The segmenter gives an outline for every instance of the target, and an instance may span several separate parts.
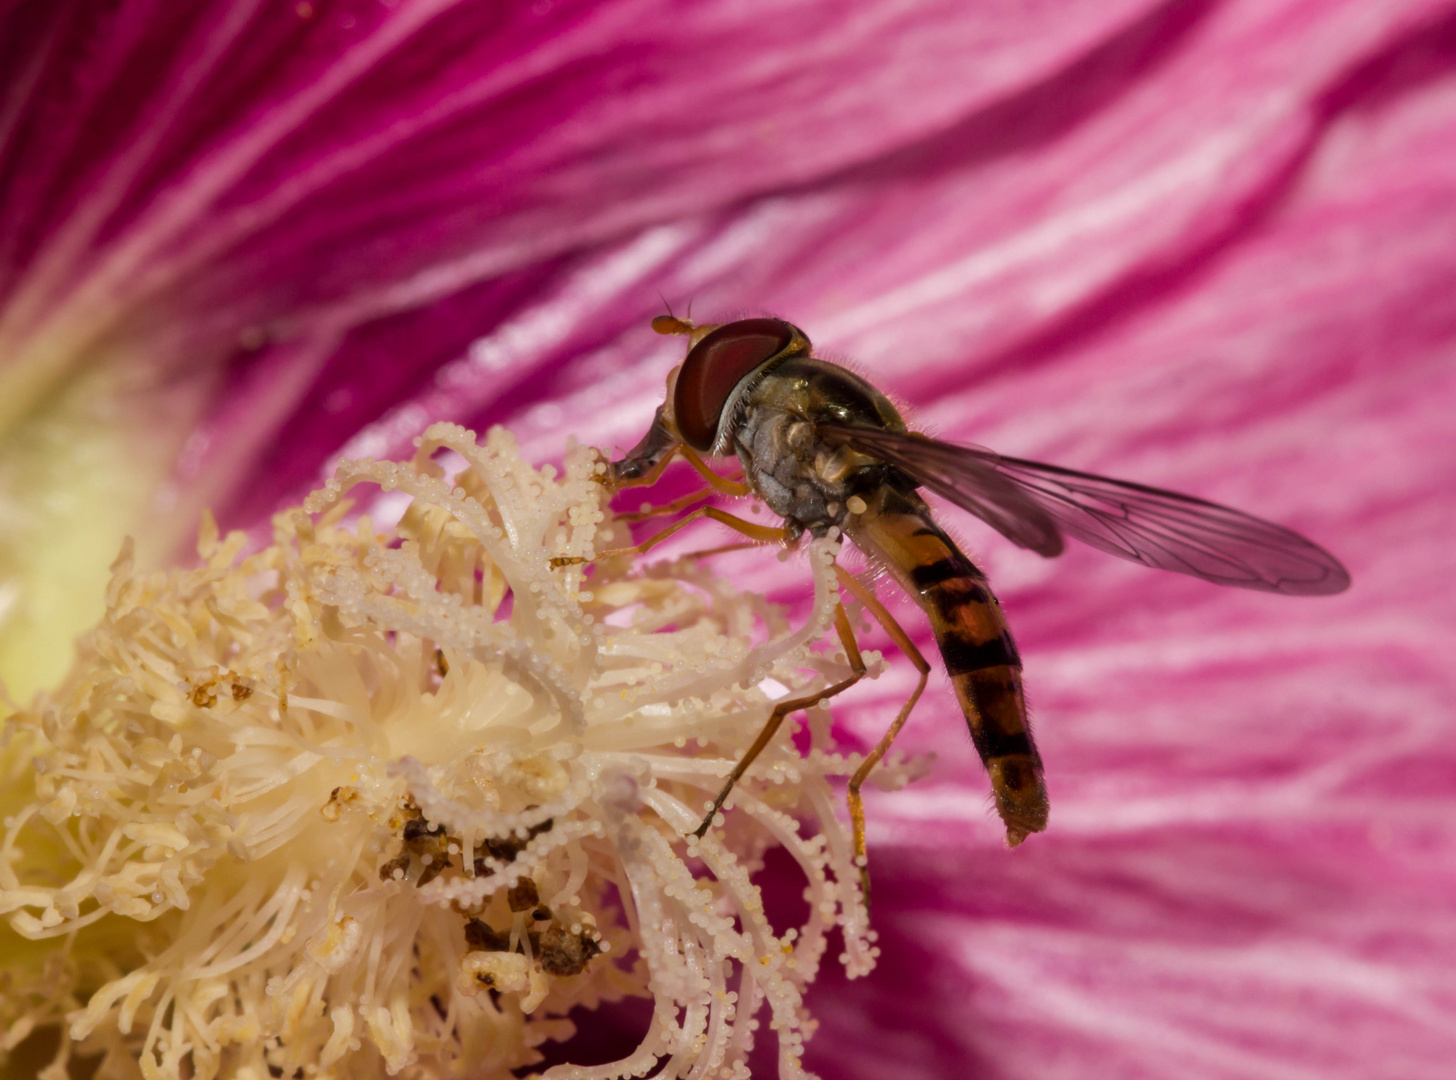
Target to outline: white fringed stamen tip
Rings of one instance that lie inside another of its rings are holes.
[[[567,1011],[632,994],[655,999],[654,1025],[635,1054],[605,1066],[554,1065],[548,1077],[599,1080],[642,1075],[742,1076],[764,1004],[778,1038],[780,1076],[801,1077],[804,1040],[814,1027],[802,1000],[838,927],[850,976],[864,975],[875,961],[850,843],[834,813],[830,780],[851,770],[818,720],[803,756],[788,736],[773,740],[703,840],[686,837],[773,707],[761,684],[805,694],[848,673],[815,647],[831,627],[836,593],[832,540],[810,546],[815,599],[808,622],[762,641],[765,627],[790,625],[761,598],[742,596],[695,562],[552,568],[549,560],[627,543],[627,529],[611,520],[593,451],[572,450],[561,475],[522,462],[511,435],[434,424],[410,462],[344,461],[326,486],[274,520],[273,544],[248,554],[246,538],[203,522],[197,568],[141,574],[126,547],[115,565],[102,620],[81,642],[79,664],[61,687],[4,721],[0,911],[27,944],[0,949],[0,1031],[7,1046],[49,1028],[60,1043],[50,1080],[88,1056],[98,1078],[264,1077],[499,1076],[541,1060],[540,1045],[570,1035]],[[776,932],[754,881],[766,840],[783,846],[805,875],[805,922]],[[346,494],[361,484],[406,493],[409,505],[393,528],[350,513]]]

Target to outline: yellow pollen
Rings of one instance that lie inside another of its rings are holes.
[[[803,1001],[833,934],[851,978],[870,971],[875,956],[846,829],[827,808],[857,759],[834,754],[829,723],[811,723],[808,749],[776,737],[701,839],[688,836],[773,706],[763,686],[809,694],[849,673],[841,654],[820,649],[836,612],[835,539],[814,540],[802,567],[815,599],[803,623],[712,576],[712,564],[591,562],[597,552],[631,543],[626,525],[613,519],[595,451],[571,449],[560,472],[522,462],[510,433],[435,424],[409,462],[344,461],[326,486],[273,520],[272,543],[259,548],[204,521],[196,567],[143,574],[123,548],[106,595],[106,616],[80,643],[78,664],[62,684],[3,721],[0,799],[0,1032],[11,1045],[35,1031],[57,1048],[56,1069],[170,1080],[281,1076],[360,1079],[506,1074],[541,1061],[540,1045],[592,1020],[582,1007],[631,995],[655,999],[653,1041],[599,1076],[746,1074],[744,1026],[764,1023],[781,1032],[780,1075],[802,1078],[802,1043],[815,1029]],[[803,877],[810,918],[781,932],[771,924],[751,875],[767,845],[779,842]]]

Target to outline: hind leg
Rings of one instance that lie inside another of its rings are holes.
[[[820,691],[785,700],[776,705],[758,736],[730,774],[694,835],[700,837],[706,834],[714,819],[736,784],[777,733],[784,719],[794,712],[809,708],[833,697],[857,683],[866,673],[866,668],[842,604],[836,610],[835,627],[852,669],[851,676]]]
[[[849,781],[847,797],[853,832],[854,853],[861,868],[862,885],[866,902],[869,897],[869,883],[865,834],[865,819],[861,789],[872,770],[890,748],[927,685],[930,666],[908,635],[868,587],[843,568],[835,566],[841,585],[862,602],[920,673],[917,684],[901,708],[896,718],[874,749],[864,759]]]

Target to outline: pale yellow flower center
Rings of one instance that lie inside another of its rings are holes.
[[[824,685],[848,672],[843,655],[809,651],[830,625],[836,601],[832,541],[811,545],[814,611],[802,626],[759,598],[741,595],[697,561],[552,568],[552,556],[584,556],[625,542],[626,530],[610,520],[593,452],[571,451],[563,476],[522,462],[508,433],[493,430],[484,446],[455,425],[435,425],[410,463],[344,462],[326,488],[275,520],[273,542],[249,553],[245,536],[203,528],[198,568],[139,575],[125,552],[114,568],[102,622],[82,640],[81,659],[64,684],[6,722],[0,885],[0,1046],[27,1060],[58,1044],[47,1080],[100,1052],[99,1077],[197,1078],[505,1076],[572,1031],[567,1011],[636,994],[654,999],[653,1020],[637,1053],[609,1066],[555,1066],[548,1075],[585,1079],[639,1075],[666,1058],[665,1076],[744,1076],[754,1017],[766,1005],[778,1042],[780,1075],[795,1077],[809,1020],[801,999],[837,926],[850,975],[866,973],[876,955],[829,781],[855,764],[831,751],[826,712],[810,713],[806,754],[786,727],[740,785],[720,824],[700,840],[684,839],[781,694]],[[753,879],[769,846],[782,845],[804,873],[808,912],[800,926],[772,927]],[[398,516],[392,529],[347,515],[346,493],[360,484],[383,488],[379,517]]]

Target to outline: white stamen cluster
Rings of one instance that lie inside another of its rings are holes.
[[[508,433],[494,429],[483,446],[464,428],[432,426],[411,463],[345,461],[326,488],[275,520],[273,544],[248,555],[245,537],[204,525],[197,568],[139,574],[126,550],[115,565],[104,619],[81,643],[80,662],[62,687],[4,721],[0,924],[0,1052],[57,1047],[42,1080],[61,1080],[81,1057],[100,1054],[97,1079],[505,1077],[575,1030],[567,1012],[636,994],[654,999],[652,1022],[635,1054],[605,1066],[553,1065],[546,1076],[586,1080],[634,1076],[741,1077],[766,1002],[782,1077],[805,1076],[799,1058],[812,1025],[801,999],[837,926],[850,976],[866,973],[875,961],[852,854],[828,781],[855,764],[831,751],[826,713],[811,711],[804,754],[786,724],[701,841],[687,835],[773,707],[765,687],[801,694],[847,674],[843,654],[810,651],[833,622],[835,541],[811,545],[814,609],[801,627],[763,599],[739,594],[695,559],[642,566],[619,556],[595,566],[551,564],[630,541],[609,514],[594,452],[572,450],[563,475],[522,462]],[[802,925],[775,931],[752,878],[770,846],[782,845],[804,873],[808,906]],[[401,493],[408,506],[393,529],[347,517],[346,492],[361,484]]]

